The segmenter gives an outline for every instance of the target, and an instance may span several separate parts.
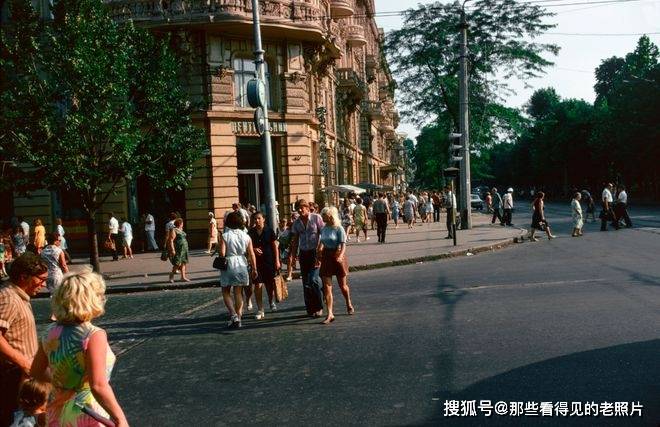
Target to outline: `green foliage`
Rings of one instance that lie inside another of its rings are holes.
[[[466,15],[469,26],[468,41],[469,92],[471,147],[478,151],[472,163],[472,173],[474,177],[486,179],[491,176],[488,169],[488,151],[495,143],[515,141],[525,127],[525,121],[517,110],[502,105],[502,95],[509,92],[507,81],[514,77],[526,80],[542,75],[544,67],[553,64],[543,56],[557,54],[558,46],[534,42],[534,38],[555,25],[545,23],[550,14],[541,7],[513,0],[480,0],[468,4]],[[403,27],[387,34],[385,49],[398,85],[403,116],[418,126],[429,125],[418,138],[416,147],[417,185],[436,186],[442,168],[446,167],[446,134],[459,128],[458,78],[461,6],[457,3],[447,4],[436,2],[408,10],[405,15]],[[444,157],[431,159],[426,156],[441,153]]]

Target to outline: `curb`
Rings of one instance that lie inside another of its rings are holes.
[[[402,266],[465,256],[469,253],[474,255],[485,252],[493,251],[505,248],[516,244],[517,238],[510,238],[487,245],[477,246],[471,248],[420,257],[389,261],[375,264],[349,266],[349,272],[358,272],[385,268],[398,266]],[[219,280],[215,278],[213,279],[202,279],[201,281],[169,284],[139,285],[128,285],[108,286],[106,289],[106,294],[125,294],[169,290],[201,289],[206,288],[219,287]],[[45,293],[41,293],[33,299],[49,298],[49,294]],[[297,274],[293,278],[300,278]]]

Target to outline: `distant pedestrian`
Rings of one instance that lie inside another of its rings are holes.
[[[12,421],[13,414],[18,408],[18,394],[21,383],[29,377],[33,359],[38,349],[36,326],[30,299],[37,295],[48,279],[48,267],[40,257],[29,251],[14,260],[9,274],[11,282],[0,287],[0,426],[8,426]]]
[[[389,201],[391,214],[393,222],[394,222],[395,229],[398,229],[398,225],[400,213],[400,207],[401,209],[400,203],[396,195],[390,195]]]
[[[373,203],[373,207],[375,218],[377,225],[377,234],[379,243],[385,243],[386,232],[389,218],[390,214],[390,210],[384,193],[378,193],[378,199]]]
[[[51,380],[53,387],[53,395],[47,407],[47,422],[49,426],[102,426],[81,410],[80,405],[97,413],[101,416],[112,420],[117,427],[127,427],[128,423],[109,382],[116,358],[108,343],[106,331],[94,325],[92,321],[105,313],[105,284],[102,277],[86,268],[83,272],[67,275],[52,297],[51,304],[56,321],[48,326],[32,366],[32,375],[40,381]]]
[[[582,230],[584,224],[581,203],[580,205],[581,196],[581,192],[576,192],[573,198],[571,203],[571,207],[573,223],[573,228],[572,237],[578,237],[583,235]]]
[[[502,215],[502,199],[496,187],[491,188],[493,216],[492,217],[491,224],[494,224],[497,219],[500,223],[503,227],[505,224]]]
[[[224,216],[223,223],[227,220],[228,215],[232,212],[239,212],[242,218],[244,226],[244,229],[246,232],[249,227],[250,222],[250,218],[249,214],[247,210],[243,209],[239,203],[233,203],[232,206],[231,210],[225,212]]]
[[[291,239],[292,239],[290,227],[293,221],[282,218],[280,221],[280,225],[278,234],[277,238],[278,242],[278,248],[280,259],[280,263],[287,263],[287,272],[285,278],[287,282],[292,280],[293,262],[289,263],[289,258]]]
[[[413,228],[413,223],[415,216],[415,204],[412,199],[412,195],[406,195],[406,199],[403,205],[403,211],[404,221],[408,224],[408,228],[411,229]]]
[[[503,214],[503,219],[504,225],[508,226],[512,226],[512,214],[514,206],[513,195],[513,189],[508,187],[507,193],[503,196],[502,200]]]
[[[28,223],[22,218],[24,217],[18,217],[19,225],[22,228],[23,232],[23,236],[25,241],[25,246],[27,246],[30,242],[30,227]]]
[[[112,242],[113,246],[112,251],[112,257],[113,261],[118,261],[119,257],[118,256],[118,249],[117,245],[119,244],[119,222],[115,217],[113,211],[108,213],[109,218],[108,223],[108,239]]]
[[[585,203],[586,209],[586,215],[584,219],[587,220],[591,214],[592,222],[595,222],[595,205],[594,200],[591,194],[588,190],[585,189],[581,191],[581,200]]]
[[[493,205],[493,200],[492,196],[490,192],[486,192],[485,198],[486,210],[487,213],[493,213],[493,208],[492,203]]]
[[[170,232],[166,246],[168,250],[169,259],[173,267],[169,275],[169,282],[174,283],[174,276],[177,271],[180,271],[181,275],[181,281],[188,282],[191,280],[187,277],[187,268],[189,253],[188,243],[186,238],[186,234],[183,230],[184,223],[182,218],[177,218],[174,222],[174,227]]]
[[[42,259],[48,266],[48,278],[46,284],[48,289],[52,295],[56,288],[59,287],[65,273],[68,273],[68,267],[64,253],[61,247],[61,243],[60,236],[56,233],[50,233],[48,239],[49,244],[42,250],[40,255]]]
[[[604,188],[602,192],[601,203],[602,201],[602,208],[601,212],[599,216],[601,221],[601,231],[607,231],[607,222],[610,221],[613,227],[618,230],[619,228],[618,222],[615,214],[613,208],[613,198],[612,194],[613,184],[607,183]]]
[[[339,221],[337,209],[333,207],[327,207],[322,210],[322,217],[325,224],[321,231],[317,252],[321,260],[320,271],[320,275],[323,282],[325,299],[327,306],[327,314],[323,324],[328,324],[334,321],[334,303],[332,291],[332,277],[336,275],[338,284],[345,299],[348,315],[354,314],[354,309],[352,303],[347,279],[348,273],[348,262],[345,253],[347,236]],[[381,194],[379,201],[385,196]]]
[[[557,236],[552,235],[549,223],[547,221],[544,215],[544,192],[540,191],[535,194],[535,198],[532,204],[533,209],[531,229],[530,228],[529,239],[532,241],[537,241],[535,234],[536,230],[545,231],[548,239],[553,239]]]
[[[38,255],[45,246],[46,242],[46,232],[41,219],[37,218],[34,222],[34,236],[33,243],[36,249],[36,252]]]
[[[433,222],[434,216],[434,210],[432,197],[430,193],[424,193],[426,194],[425,199],[425,204],[424,209],[426,217],[426,222],[429,223]]]
[[[255,212],[253,221],[255,225],[249,230],[248,234],[251,240],[256,262],[257,272],[257,276],[253,281],[256,300],[258,310],[255,319],[262,320],[265,316],[263,304],[263,288],[265,287],[271,311],[276,311],[277,307],[275,299],[275,277],[280,274],[279,271],[281,266],[278,254],[278,243],[275,233],[266,223],[264,214],[260,212]]]
[[[156,228],[155,223],[155,219],[151,213],[146,213],[144,220],[144,229],[146,236],[147,246],[147,250],[152,251],[158,251],[159,247],[155,239],[155,232]]]
[[[622,219],[625,223],[626,228],[631,228],[633,225],[628,213],[627,208],[627,202],[628,196],[624,185],[619,185],[618,190],[617,201],[614,208],[616,217],[619,223]]]
[[[56,218],[55,222],[56,224],[55,232],[59,235],[61,243],[60,247],[64,253],[67,263],[70,263],[71,258],[68,252],[68,244],[66,238],[64,237],[66,232],[63,226],[63,222],[61,218]]]
[[[344,228],[348,236],[348,241],[350,241],[350,237],[353,225],[353,208],[350,204],[347,196],[343,201],[341,207],[341,221]]]
[[[441,198],[437,191],[433,191],[431,198],[433,210],[433,222],[439,222],[440,220],[441,202]]]
[[[13,232],[12,239],[14,250],[14,257],[17,258],[26,252],[26,240],[23,233],[24,233],[23,229],[20,225],[15,227]]]
[[[3,232],[0,231],[0,278],[4,278],[7,274],[5,264],[10,262],[12,255],[13,251],[10,245],[5,243],[6,238]]]
[[[218,229],[216,220],[213,212],[208,212],[208,232],[207,245],[207,249],[205,253],[210,254],[214,245],[218,245]]]
[[[448,185],[445,187],[444,202],[447,217],[446,224],[448,234],[444,239],[453,239],[454,235],[455,217],[457,204],[455,194],[451,190],[451,186]]]
[[[319,275],[320,259],[317,255],[317,249],[321,230],[324,226],[324,222],[319,214],[309,212],[309,203],[303,199],[297,201],[297,210],[300,216],[292,225],[291,229],[292,235],[291,251],[290,258],[299,250],[300,273],[303,285],[304,298],[307,314],[316,317],[320,317],[323,313],[323,306],[322,283]],[[363,214],[367,213],[362,206]],[[360,217],[364,220],[366,216]],[[355,209],[357,209],[360,204],[358,204]]]
[[[257,267],[251,239],[244,229],[245,225],[242,214],[237,209],[225,216],[224,230],[219,241],[218,252],[220,256],[226,258],[227,268],[220,271],[220,282],[224,302],[230,317],[228,326],[236,328],[241,327],[243,308],[243,288],[249,286],[250,278],[257,279]],[[248,272],[248,261],[251,268]],[[232,299],[232,289],[234,293]]]
[[[124,259],[128,258],[132,259],[133,257],[132,247],[131,247],[133,239],[133,232],[131,224],[127,220],[123,220],[120,227],[121,238],[123,246],[123,257]]]
[[[359,196],[356,200],[356,205],[353,210],[354,227],[356,236],[357,243],[361,242],[360,241],[360,232],[362,232],[364,236],[365,241],[369,239],[367,235],[367,208],[363,204],[362,200]]]

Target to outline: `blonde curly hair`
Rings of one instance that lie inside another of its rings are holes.
[[[54,291],[51,301],[52,312],[59,323],[72,324],[87,322],[104,314],[105,298],[105,292],[106,286],[102,277],[98,274],[92,271],[91,267],[86,267],[83,271],[66,275],[62,281],[61,285]]]
[[[326,207],[321,211],[321,215],[330,218],[330,224],[332,227],[336,227],[341,225],[341,223],[338,212],[337,208],[333,206],[329,207]]]

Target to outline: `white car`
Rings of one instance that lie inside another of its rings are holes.
[[[478,194],[471,194],[471,205],[472,209],[474,209],[482,211],[484,208],[484,204],[482,200]]]

